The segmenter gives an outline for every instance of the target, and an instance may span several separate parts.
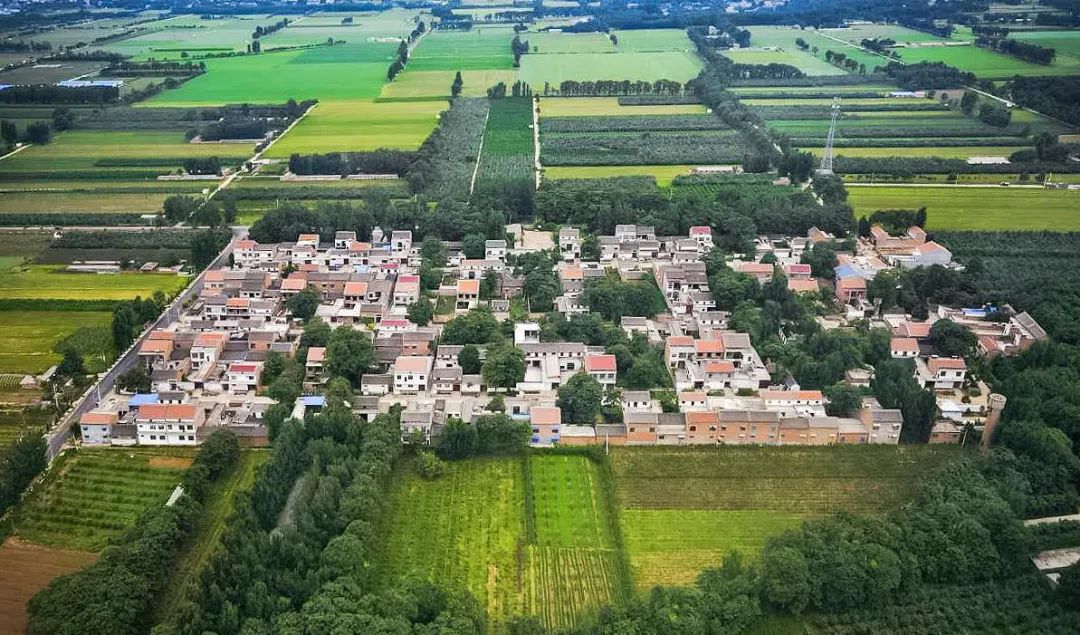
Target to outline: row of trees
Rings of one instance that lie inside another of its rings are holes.
[[[1042,46],[1028,42],[1005,37],[980,36],[975,38],[976,45],[1002,52],[1030,62],[1046,65],[1051,64],[1056,56],[1056,49]]]
[[[343,176],[351,174],[389,174],[404,176],[418,157],[416,152],[384,148],[372,151],[358,152],[315,154],[308,155],[292,154],[289,159],[289,169],[292,173],[300,175],[328,175],[339,174]]]

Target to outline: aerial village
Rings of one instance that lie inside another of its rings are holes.
[[[403,434],[430,441],[452,417],[468,422],[494,408],[531,425],[533,447],[562,445],[739,444],[779,445],[898,444],[903,423],[901,410],[886,408],[868,395],[854,413],[831,417],[823,391],[802,389],[791,376],[778,376],[745,334],[728,327],[729,312],[716,310],[702,259],[714,248],[710,227],[691,227],[688,236],[663,236],[650,226],[618,225],[613,236],[598,236],[599,260],[582,259],[582,232],[569,226],[546,232],[509,224],[506,240],[486,240],[483,259],[465,259],[460,243],[443,243],[447,256],[435,303],[450,309],[423,326],[409,319],[409,307],[422,300],[420,243],[409,230],[375,230],[367,243],[351,232],[338,232],[328,241],[315,234],[299,234],[294,242],[264,245],[245,238],[235,240],[226,266],[207,270],[199,291],[175,321],[137,341],[138,359],[150,377],[150,392],[134,393],[112,389],[79,419],[83,445],[197,445],[217,428],[230,428],[249,446],[269,444],[263,416],[276,400],[267,393],[264,375],[269,358],[294,358],[300,350],[305,326],[286,307],[296,294],[318,292],[314,317],[332,330],[348,325],[372,341],[376,370],[362,374],[350,406],[364,420],[400,405]],[[831,302],[835,311],[815,318],[824,329],[844,329],[863,322],[891,331],[890,356],[914,359],[915,380],[935,394],[938,412],[930,443],[962,443],[967,425],[995,424],[1005,401],[971,376],[964,358],[940,356],[928,340],[933,323],[949,319],[976,334],[980,356],[1011,355],[1047,335],[1029,315],[1004,308],[934,306],[924,321],[902,313],[882,313],[867,297],[867,283],[884,270],[935,265],[955,267],[950,252],[915,225],[897,237],[876,226],[848,252],[838,252],[832,281],[813,277],[803,252],[836,237],[812,228],[806,236],[758,237],[754,252],[728,261],[733,270],[764,283],[781,273],[794,294],[812,294]],[[538,313],[511,320],[511,303],[519,300],[525,282],[513,265],[520,255],[541,250],[552,254],[560,290],[554,308],[568,318],[590,311],[582,297],[589,280],[616,274],[624,282],[652,277],[662,293],[667,311],[648,317],[622,317],[619,325],[628,337],[641,337],[662,350],[674,391],[620,389],[617,356],[579,342],[545,341]],[[473,361],[461,363],[464,346],[441,341],[447,320],[485,310],[501,323],[525,358],[524,378],[509,387],[489,387]],[[559,388],[580,372],[589,375],[604,388],[605,412],[619,413],[593,422],[571,420],[559,409]],[[327,348],[310,345],[303,354],[304,386],[291,414],[299,419],[325,405]],[[856,387],[871,386],[873,368],[848,369],[843,382]]]

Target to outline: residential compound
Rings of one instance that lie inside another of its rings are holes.
[[[902,414],[868,398],[847,417],[829,416],[827,398],[818,390],[803,390],[793,378],[778,378],[747,335],[729,328],[727,312],[716,309],[702,257],[714,247],[709,227],[692,227],[686,236],[662,236],[649,226],[619,225],[612,236],[598,236],[598,261],[584,261],[581,231],[566,226],[553,234],[507,226],[516,241],[488,240],[483,259],[464,259],[459,244],[447,244],[449,256],[442,284],[434,293],[421,290],[419,244],[410,231],[373,231],[369,241],[342,230],[328,240],[315,234],[300,234],[293,243],[261,244],[249,239],[236,240],[231,266],[206,272],[201,290],[177,321],[138,342],[138,361],[150,372],[151,390],[139,394],[111,393],[80,420],[83,444],[92,445],[193,445],[217,428],[232,428],[248,445],[268,442],[262,416],[275,401],[264,394],[263,371],[269,354],[297,355],[302,326],[285,308],[291,296],[314,288],[321,301],[314,314],[332,329],[349,325],[371,339],[378,368],[360,377],[352,409],[364,419],[401,404],[404,432],[431,438],[451,416],[470,421],[483,414],[495,393],[502,394],[506,414],[531,425],[533,445],[630,444],[764,444],[771,445],[896,444],[901,434]],[[667,308],[658,315],[623,318],[619,325],[628,336],[640,335],[661,351],[675,390],[664,396],[656,391],[618,390],[619,366],[616,356],[579,342],[545,341],[538,314],[513,324],[513,341],[524,355],[525,375],[512,390],[489,389],[480,373],[466,373],[458,359],[464,347],[439,342],[446,321],[483,305],[504,321],[524,288],[512,265],[523,252],[551,249],[560,290],[554,306],[568,317],[590,311],[583,297],[588,281],[613,274],[625,281],[655,279]],[[949,254],[916,227],[896,238],[875,227],[869,240],[839,257],[833,282],[815,278],[800,256],[810,246],[833,237],[814,229],[805,237],[761,238],[753,260],[732,260],[731,267],[764,283],[782,271],[792,292],[834,297],[845,307],[846,318],[823,322],[824,328],[847,328],[845,319],[870,316],[865,284],[884,268],[922,263],[950,264]],[[920,384],[939,393],[943,422],[935,431],[935,441],[955,441],[961,423],[985,412],[985,399],[964,399],[961,394],[970,384],[964,360],[934,356],[927,342],[931,323],[886,315],[883,324],[892,330],[891,356],[914,359],[914,374]],[[950,319],[973,327],[984,354],[1008,354],[1046,336],[1028,314],[1012,315],[1008,321],[985,321],[986,310],[954,310],[942,307],[931,319]],[[588,373],[605,388],[610,405],[621,408],[622,422],[591,425],[563,421],[556,391],[577,373]],[[292,413],[298,417],[325,404],[320,394],[327,380],[327,349],[312,346],[305,352],[303,392]],[[408,319],[409,305],[433,299],[439,313],[430,325],[421,326]],[[869,387],[872,369],[851,369],[846,380],[852,386]],[[775,262],[759,262],[767,251]],[[494,278],[494,289],[483,289]]]

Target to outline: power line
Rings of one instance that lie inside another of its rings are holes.
[[[840,113],[840,98],[834,95],[834,100],[831,109],[831,120],[821,164],[818,172],[822,174],[833,174],[833,150],[837,120]]]

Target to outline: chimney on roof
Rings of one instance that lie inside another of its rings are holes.
[[[988,403],[990,411],[984,424],[980,441],[980,449],[984,451],[989,448],[992,441],[995,430],[999,422],[1007,400],[1005,396],[997,393],[991,393],[988,397]]]

